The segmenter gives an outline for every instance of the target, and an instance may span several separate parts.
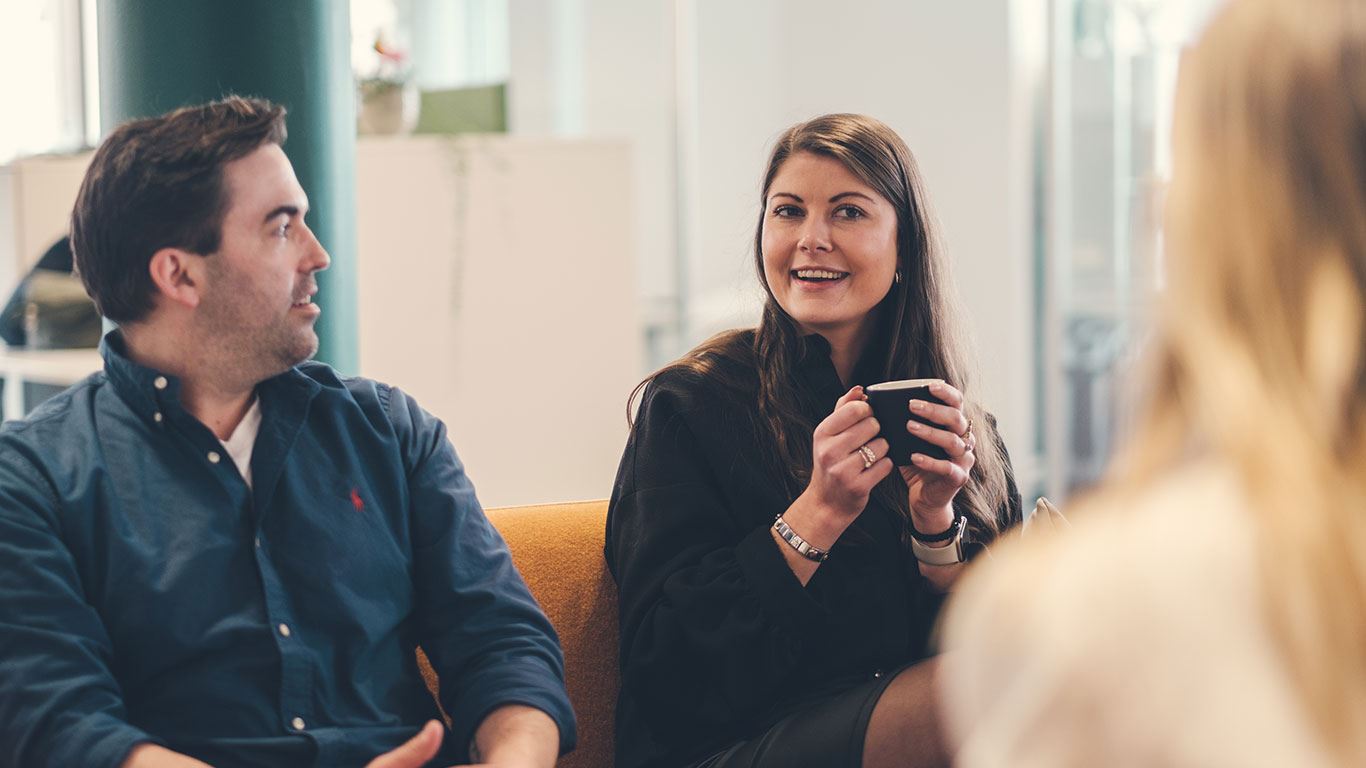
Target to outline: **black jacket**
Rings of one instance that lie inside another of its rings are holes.
[[[753,386],[742,391],[725,388],[716,377],[678,370],[661,374],[647,387],[617,477],[608,515],[606,557],[619,586],[622,687],[617,708],[617,768],[671,767],[694,761],[755,735],[805,703],[828,696],[927,655],[929,634],[942,600],[920,575],[915,561],[902,544],[903,515],[874,498],[803,589],[768,532],[772,521],[794,501],[755,435],[757,372],[728,362]],[[810,336],[793,377],[814,428],[844,392],[823,337]],[[1006,523],[1020,520],[1019,500],[1012,479],[1008,505],[998,514]],[[875,372],[862,362],[853,373],[856,384],[874,383]]]

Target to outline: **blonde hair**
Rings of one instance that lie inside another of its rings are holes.
[[[1250,521],[1261,545],[1268,623],[1296,681],[1299,695],[1326,742],[1346,763],[1366,764],[1366,605],[1366,367],[1363,363],[1363,300],[1366,295],[1366,4],[1356,0],[1234,0],[1212,22],[1196,49],[1183,62],[1177,109],[1175,174],[1169,200],[1167,227],[1172,280],[1158,340],[1151,402],[1119,471],[1120,486],[1142,486],[1192,454],[1217,455],[1235,466],[1248,492]]]

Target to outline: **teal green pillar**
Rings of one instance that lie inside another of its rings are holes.
[[[331,267],[319,275],[319,303],[323,310],[317,327],[320,343],[319,358],[347,374],[358,373],[355,205],[355,93],[350,58],[349,1],[333,0],[99,0],[98,9],[101,121],[105,133],[128,119],[157,115],[180,106],[216,100],[229,93],[266,98],[287,107],[288,138],[285,149],[310,200],[309,224],[333,258]]]

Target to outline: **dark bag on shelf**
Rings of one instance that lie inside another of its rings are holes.
[[[72,274],[37,268],[28,276],[21,287],[25,346],[30,349],[55,349],[98,347],[102,330],[101,318],[79,278]]]

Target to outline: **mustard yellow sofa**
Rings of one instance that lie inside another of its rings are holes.
[[[559,768],[607,768],[612,765],[614,711],[618,688],[618,627],[616,586],[606,566],[603,553],[607,500],[487,509],[488,517],[508,543],[515,564],[558,633],[563,646],[567,688],[578,722],[578,749],[558,761]],[[419,650],[419,664],[430,688],[435,692],[440,682]]]

